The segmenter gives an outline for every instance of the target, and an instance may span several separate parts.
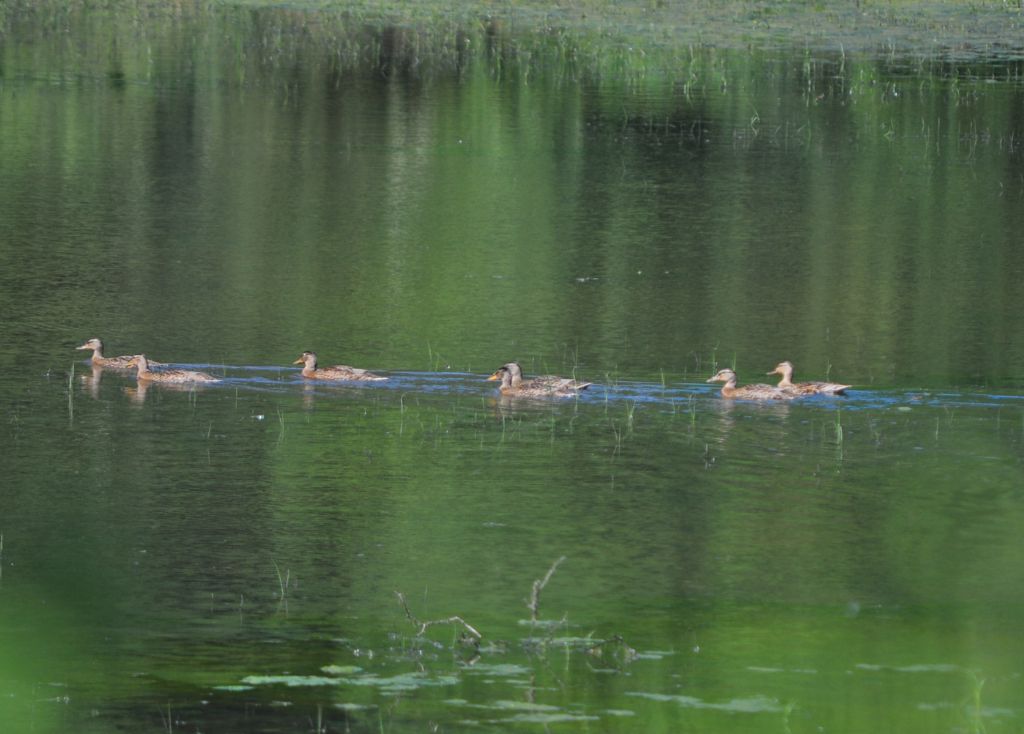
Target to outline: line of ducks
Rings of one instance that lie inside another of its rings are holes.
[[[738,386],[735,371],[724,368],[706,382],[724,382],[721,393],[726,398],[757,400],[786,400],[818,394],[829,395],[841,395],[852,386],[822,381],[792,382],[793,366],[789,361],[779,363],[768,375],[778,374],[782,377],[778,385],[756,384]],[[218,382],[221,380],[205,372],[175,369],[150,369],[154,367],[163,367],[164,363],[151,361],[143,354],[104,357],[102,340],[94,337],[75,349],[92,351],[91,362],[95,366],[125,370],[135,368],[138,380],[177,384]],[[506,395],[522,397],[566,397],[575,395],[594,384],[555,376],[540,376],[524,380],[520,365],[514,361],[502,366],[487,379],[491,381],[500,381],[500,392]],[[301,372],[303,378],[330,381],[384,381],[388,378],[363,369],[342,365],[319,367],[316,352],[306,351],[292,363],[304,365]]]
[[[814,395],[840,395],[853,386],[823,381],[792,382],[793,366],[790,361],[782,361],[766,375],[778,374],[782,377],[776,386],[764,384],[752,384],[738,387],[735,372],[727,368],[721,370],[706,382],[724,382],[721,392],[724,398],[767,400],[785,400]]]

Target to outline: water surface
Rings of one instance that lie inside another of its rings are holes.
[[[1021,118],[1020,64],[1005,54],[966,60],[813,48],[697,49],[667,69],[612,49],[602,63],[569,36],[517,40],[511,32],[467,31],[468,45],[430,50],[405,28],[335,26],[309,10],[210,9],[200,12],[8,17],[0,66],[0,303],[3,310],[0,535],[0,716],[16,732],[537,730],[1019,732],[1021,717],[1024,377]],[[767,405],[724,401],[705,379],[725,365],[753,383],[782,358],[797,364],[797,376],[850,382],[850,395]],[[93,371],[73,347],[99,335],[111,354],[134,353],[223,376],[223,383],[193,390],[141,384],[117,371]],[[512,358],[529,374],[555,372],[596,382],[582,397],[558,402],[501,400],[485,376]],[[308,385],[289,364],[304,350],[389,375],[386,384]],[[483,635],[475,642],[459,622],[419,628],[419,622],[459,617]],[[564,556],[544,587],[531,621],[531,588]]]

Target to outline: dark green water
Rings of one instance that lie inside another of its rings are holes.
[[[476,34],[444,51],[419,48],[405,30],[340,32],[305,11],[38,15],[10,11],[0,51],[0,462],[0,731],[17,733],[402,731],[1021,732],[1024,720],[1024,320],[1024,88],[1019,61],[777,50],[695,51],[669,74],[617,54],[566,54],[567,39],[513,53],[513,39]],[[784,358],[803,376],[854,383],[849,397],[767,405],[725,402],[704,379],[726,364],[751,383]],[[119,372],[93,372],[73,347],[99,335],[111,354],[138,353],[224,375],[224,383],[195,391],[142,386]],[[528,371],[573,374],[598,383],[581,398],[555,404],[500,400],[484,377],[512,358]],[[388,374],[389,382],[355,387],[303,384],[291,362],[304,350]],[[466,645],[459,625],[435,625],[419,636],[394,592],[420,621],[461,617],[484,637]],[[530,586],[564,556],[539,598],[539,623],[530,623]]]

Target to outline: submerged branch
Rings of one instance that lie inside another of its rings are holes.
[[[544,577],[533,582],[530,600],[527,602],[527,606],[530,610],[532,623],[538,621],[540,597],[541,592],[553,575],[559,565],[566,560],[566,556],[562,556],[554,562]]]
[[[482,639],[482,634],[458,615],[456,615],[443,619],[422,621],[415,617],[411,611],[404,596],[401,592],[397,591],[395,593],[404,609],[407,617],[414,625],[418,625],[419,629],[416,635],[422,635],[430,626],[442,624],[461,624],[472,636],[478,640]]]

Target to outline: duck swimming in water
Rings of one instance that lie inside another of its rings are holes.
[[[798,397],[796,393],[787,391],[770,385],[762,384],[754,384],[737,387],[737,378],[735,372],[731,369],[726,368],[721,370],[705,382],[724,382],[721,392],[723,397],[728,398],[756,400],[786,400]]]
[[[517,362],[511,362],[504,365],[489,377],[488,381],[501,380],[500,391],[503,395],[527,397],[566,397],[575,395],[593,384],[588,382],[580,382],[570,378],[564,378],[556,376],[539,376],[527,380],[523,379],[521,367]]]
[[[149,362],[145,355],[136,355],[131,358],[128,366],[135,366],[137,370],[137,379],[142,380],[166,383],[203,383],[220,382],[220,379],[203,372],[184,370],[170,370],[152,371],[148,368],[154,363]]]
[[[812,381],[793,383],[791,378],[794,370],[792,363],[788,361],[782,361],[767,375],[778,374],[782,376],[777,386],[782,389],[793,392],[799,395],[812,395],[816,394],[835,395],[843,394],[852,386],[835,383],[819,381]]]
[[[315,352],[306,351],[292,364],[304,364],[301,374],[304,378],[337,381],[381,381],[389,379],[384,376],[377,375],[364,369],[355,368],[345,365],[338,365],[322,368],[317,368],[317,356]]]
[[[133,365],[134,355],[125,355],[114,357],[103,357],[103,342],[98,338],[93,338],[76,348],[78,350],[92,350],[93,353],[90,360],[93,365],[117,369],[130,369]],[[150,365],[157,366],[164,364],[157,362],[149,362]]]

